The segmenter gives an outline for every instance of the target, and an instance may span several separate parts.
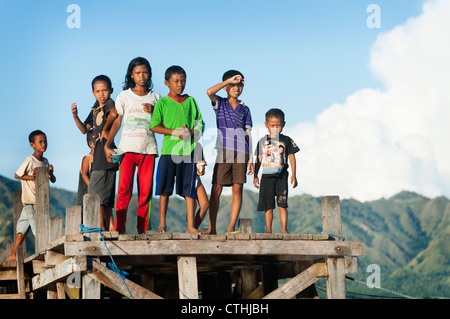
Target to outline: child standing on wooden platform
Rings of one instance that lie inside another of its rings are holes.
[[[152,69],[147,59],[138,56],[129,63],[122,92],[117,96],[115,104],[118,115],[112,126],[105,148],[105,153],[108,161],[112,162],[111,154],[117,153],[111,149],[110,145],[123,123],[119,149],[124,152],[120,162],[119,179],[116,206],[115,230],[121,233],[125,233],[127,212],[133,189],[134,174],[137,167],[138,198],[137,219],[137,233],[143,233],[151,228],[150,215],[152,198],[154,166],[155,160],[158,156],[157,143],[153,132],[148,129],[152,116],[154,106],[161,97],[157,92],[152,91],[153,86],[152,79]]]
[[[13,248],[8,258],[8,259],[12,261],[16,260],[16,253],[18,248],[23,242],[28,229],[31,228],[33,235],[35,235],[35,217],[36,191],[35,187],[36,167],[46,167],[48,170],[49,180],[54,184],[56,180],[54,173],[54,168],[43,155],[47,148],[47,138],[44,132],[36,130],[29,134],[29,142],[31,147],[34,151],[33,155],[28,156],[16,171],[14,177],[17,179],[21,180],[22,194],[22,200],[23,208],[16,227],[17,235]]]
[[[267,234],[272,232],[273,209],[275,208],[275,196],[277,199],[277,204],[279,208],[282,231],[283,234],[287,234],[288,209],[288,159],[290,164],[292,173],[290,181],[293,188],[297,187],[296,168],[296,164],[295,153],[300,150],[293,140],[289,137],[281,133],[285,124],[285,116],[283,111],[279,109],[270,109],[265,116],[265,125],[270,133],[259,140],[255,153],[256,157],[254,179],[254,186],[259,189],[259,199],[257,211],[265,211],[266,230]],[[258,173],[262,165],[262,174],[261,183],[259,182]]]
[[[230,222],[226,232],[233,233],[239,216],[242,203],[243,185],[246,181],[246,174],[250,175],[253,174],[253,163],[251,147],[251,136],[250,131],[252,127],[252,119],[250,109],[239,98],[243,91],[244,83],[245,79],[241,72],[234,70],[229,70],[223,74],[221,82],[208,89],[207,92],[216,115],[217,129],[218,133],[216,143],[217,155],[213,173],[209,212],[210,222],[208,234],[216,234],[216,223],[221,193],[224,187],[231,186],[232,190],[232,204],[230,216]],[[227,93],[226,99],[215,94],[223,88]]]
[[[96,100],[89,114],[84,122],[79,119],[78,114],[77,104],[73,103],[71,108],[74,120],[81,133],[86,134],[92,127],[93,131],[94,151],[92,167],[92,171],[88,188],[88,194],[96,194],[100,196],[100,226],[102,230],[107,230],[111,231],[114,227],[113,210],[115,198],[115,192],[116,172],[118,168],[117,163],[109,163],[106,158],[104,150],[104,146],[109,134],[111,126],[117,116],[114,100],[110,96],[113,91],[111,80],[106,75],[99,75],[93,79],[91,84],[92,88],[92,92]]]
[[[195,227],[194,221],[196,193],[195,189],[196,171],[196,164],[194,158],[194,149],[197,141],[202,135],[204,128],[204,124],[202,115],[195,99],[187,94],[183,94],[186,83],[186,72],[182,67],[174,65],[167,69],[165,75],[165,84],[169,89],[169,94],[157,101],[149,127],[151,131],[164,135],[163,144],[157,170],[155,195],[160,195],[160,224],[157,232],[162,233],[166,231],[166,219],[169,197],[173,192],[175,186],[175,193],[185,198],[187,213],[187,233],[199,234]]]

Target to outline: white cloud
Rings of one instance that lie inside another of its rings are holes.
[[[450,13],[450,0],[433,0],[424,5],[422,14],[379,36],[371,51],[371,70],[384,84],[384,90],[366,88],[349,95],[345,103],[332,105],[317,117],[315,123],[302,123],[294,127],[286,128],[285,133],[293,137],[302,149],[298,156],[300,188],[290,194],[302,192],[314,195],[338,195],[345,199],[351,197],[361,200],[369,200],[392,196],[402,190],[414,191],[430,197],[442,195],[450,196],[450,105],[450,29],[447,24]]]

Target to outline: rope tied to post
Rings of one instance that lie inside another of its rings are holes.
[[[345,241],[345,237],[342,235],[337,234],[329,232],[323,231],[322,230],[322,234],[326,234],[332,236],[342,238],[343,241]]]
[[[84,233],[88,233],[95,232],[99,233],[104,244],[107,250],[112,262],[108,263],[109,269],[116,273],[122,280],[130,295],[133,300],[134,298],[125,281],[125,276],[129,274],[128,273],[119,269],[114,261],[114,260],[111,254],[102,234],[102,229],[100,228],[85,227],[83,224],[80,224],[81,231],[82,235]]]

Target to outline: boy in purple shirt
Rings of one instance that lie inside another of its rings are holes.
[[[213,173],[209,212],[210,221],[209,230],[205,233],[216,234],[216,222],[220,196],[224,186],[231,186],[233,195],[230,222],[227,232],[234,232],[235,225],[240,212],[242,201],[243,185],[246,181],[247,167],[249,175],[253,174],[253,164],[251,148],[251,136],[250,131],[252,127],[252,121],[250,109],[244,103],[237,98],[242,94],[244,83],[244,76],[239,71],[233,70],[229,70],[223,75],[221,83],[215,85],[206,91],[211,101],[214,110],[216,114],[216,120],[218,131],[216,143],[217,155]],[[215,94],[223,88],[227,93],[227,98],[221,98]]]

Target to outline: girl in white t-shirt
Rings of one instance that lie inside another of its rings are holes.
[[[116,211],[115,230],[124,233],[126,229],[126,217],[128,205],[132,195],[134,175],[136,168],[139,195],[137,213],[137,230],[139,234],[149,230],[149,219],[153,188],[153,178],[155,158],[158,156],[157,143],[153,133],[148,129],[155,103],[161,96],[157,93],[152,91],[153,86],[151,66],[145,58],[137,57],[129,63],[123,90],[117,97],[115,104],[118,115],[111,128],[105,148],[105,153],[108,161],[112,161],[111,154],[115,153],[109,146],[122,125],[122,132],[118,148],[124,152],[120,164],[118,194],[116,205]]]

